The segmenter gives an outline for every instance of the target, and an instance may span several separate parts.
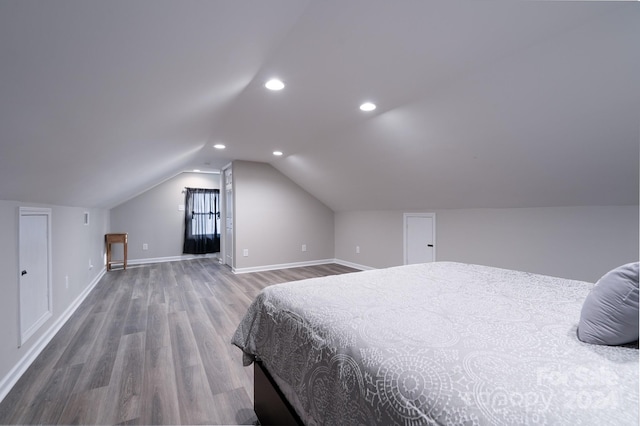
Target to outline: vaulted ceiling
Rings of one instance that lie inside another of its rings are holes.
[[[567,205],[638,205],[640,126],[640,2],[341,0],[306,1],[130,0],[0,0],[0,199],[89,207],[111,207],[186,169],[216,170],[233,160],[267,161],[334,210],[560,206]],[[264,89],[265,80],[277,76],[287,84],[283,91],[273,92]],[[378,104],[376,111],[365,113],[357,108],[364,100]],[[215,143],[226,144],[225,151],[212,148]],[[284,151],[283,157],[273,157],[274,149]]]

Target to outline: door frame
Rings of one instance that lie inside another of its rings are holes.
[[[228,182],[227,170],[230,170],[231,174],[231,202],[234,203],[234,188],[232,163],[229,163],[221,169],[221,190],[220,197],[224,207],[221,210],[221,215],[223,220],[221,220],[221,242],[220,263],[229,266],[233,269],[235,261],[234,257],[234,247],[235,229],[232,228],[230,241],[227,237],[227,219],[231,216],[232,222],[235,212],[233,206],[228,206],[227,190]],[[229,263],[228,258],[230,258],[231,263]],[[231,215],[228,213],[231,209]],[[235,224],[232,225],[234,228]]]
[[[52,208],[30,207],[19,207],[18,212],[18,266],[17,270],[18,288],[18,308],[17,312],[18,316],[18,347],[20,347],[34,334],[39,330],[46,321],[52,317],[53,313],[52,265],[52,233],[51,224]],[[23,216],[46,216],[47,220],[47,265],[46,269],[47,277],[47,311],[32,325],[27,329],[23,331],[22,316],[22,296],[21,275],[22,259],[20,258],[21,246],[24,237],[22,233],[21,221]]]
[[[403,264],[407,266],[408,256],[408,251],[407,247],[408,239],[408,217],[427,217],[432,218],[433,246],[433,261],[435,262],[437,258],[436,253],[437,246],[436,241],[436,213],[420,212],[415,213],[404,213],[403,216]]]

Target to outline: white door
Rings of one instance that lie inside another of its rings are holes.
[[[431,213],[406,213],[404,216],[404,227],[405,231],[404,240],[405,244],[404,251],[404,258],[405,264],[411,264],[433,262],[435,259],[435,214]]]
[[[20,317],[20,346],[40,328],[52,315],[51,274],[51,209],[37,208],[28,208],[20,207],[19,214],[19,292],[20,303],[19,307]]]
[[[233,183],[232,168],[224,169],[225,183],[225,245],[224,243],[225,251],[224,263],[233,268],[233,218],[234,214],[233,209]]]

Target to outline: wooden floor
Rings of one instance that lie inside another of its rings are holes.
[[[127,268],[127,271],[109,271],[47,346],[0,404],[0,424],[117,424],[166,425],[195,424],[252,424],[257,421],[253,408],[253,367],[242,367],[241,350],[230,344],[231,337],[250,303],[262,288],[276,283],[355,271],[336,264],[236,275],[212,258]]]

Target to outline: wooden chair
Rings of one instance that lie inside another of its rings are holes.
[[[113,264],[123,264],[123,267],[126,271],[127,263],[127,233],[112,233],[105,235],[106,248],[107,262],[107,271],[111,270]],[[123,251],[124,255],[122,260],[112,260],[111,255],[111,245],[114,243],[123,243]]]

